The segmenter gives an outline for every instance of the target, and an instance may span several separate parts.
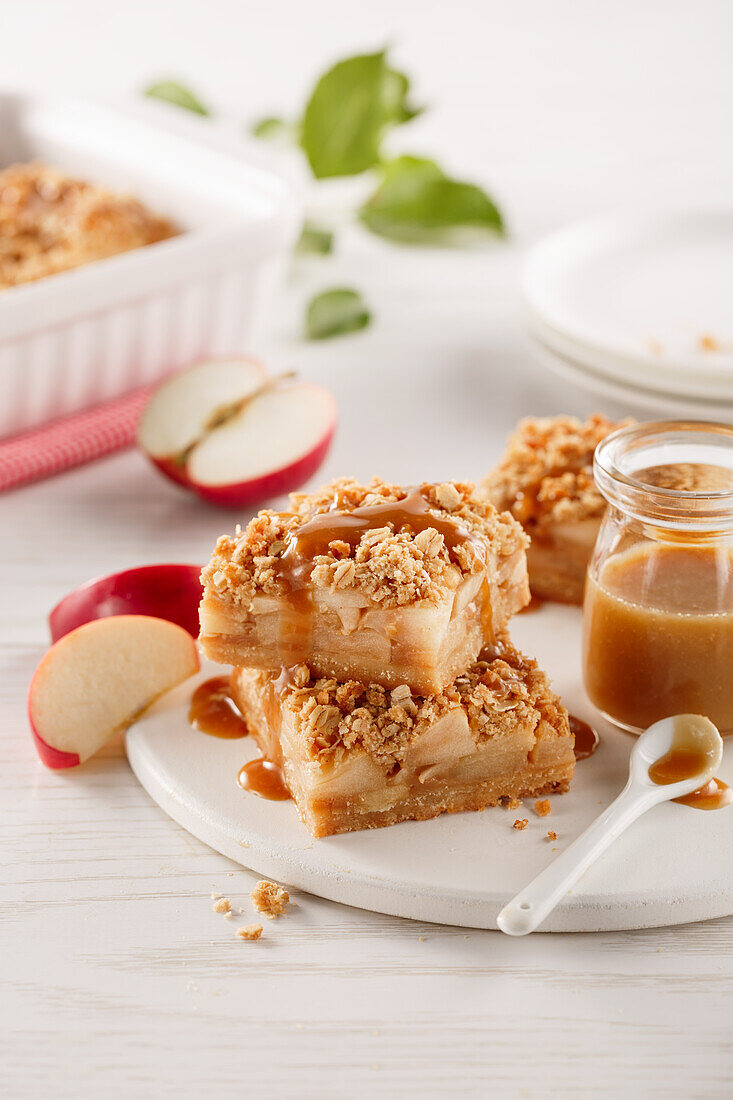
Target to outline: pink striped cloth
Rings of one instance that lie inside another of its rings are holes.
[[[0,441],[0,492],[54,475],[94,460],[131,445],[134,441],[139,416],[154,387],[146,386],[94,407],[50,422],[40,427]]]

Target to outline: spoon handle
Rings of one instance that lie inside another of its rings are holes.
[[[591,865],[629,825],[659,800],[656,791],[639,789],[630,782],[608,808],[557,858],[501,910],[497,919],[498,928],[508,935],[517,936],[525,935],[535,930]]]

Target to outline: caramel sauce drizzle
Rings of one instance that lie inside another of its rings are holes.
[[[199,685],[193,694],[189,711],[189,721],[194,728],[208,735],[224,739],[236,739],[245,737],[248,733],[246,724],[231,696],[229,679],[228,675],[210,679]]]
[[[247,724],[232,698],[229,677],[220,675],[200,684],[193,694],[189,711],[189,721],[193,727],[205,734],[224,739],[238,739],[248,735]],[[260,757],[245,764],[238,773],[238,783],[242,788],[268,800],[287,800],[291,798],[279,763]],[[283,680],[281,692],[289,681],[290,670],[285,668],[279,679]]]
[[[673,745],[669,752],[653,763],[649,769],[649,776],[655,784],[665,785],[678,782],[696,776],[705,766],[708,756],[697,748],[684,745],[679,746]],[[714,777],[708,783],[687,795],[672,800],[678,803],[702,810],[713,810],[722,808],[733,801],[733,793],[725,782]]]
[[[425,497],[422,488],[415,488],[401,501],[358,507],[352,510],[343,510],[337,495],[329,511],[317,514],[287,536],[287,546],[280,558],[280,577],[289,593],[305,590],[310,578],[310,571],[316,556],[327,554],[331,543],[337,541],[346,542],[353,550],[368,531],[391,526],[396,533],[406,528],[417,534],[431,527],[441,534],[449,551],[468,542],[476,541],[470,531],[460,522],[440,515]]]
[[[238,773],[238,783],[245,790],[265,799],[278,801],[291,799],[291,795],[285,783],[281,768],[275,762],[262,758],[257,758],[244,765]]]
[[[600,737],[596,730],[587,723],[570,713],[569,720],[570,729],[574,736],[574,751],[576,762],[590,757],[596,750],[600,742]]]
[[[368,531],[390,526],[395,533],[408,528],[414,535],[431,527],[442,535],[449,552],[466,543],[480,545],[480,541],[459,521],[442,516],[426,498],[423,487],[416,487],[402,500],[346,510],[337,494],[329,511],[316,514],[287,536],[285,549],[279,559],[278,576],[283,586],[290,613],[283,616],[280,637],[280,653],[284,664],[294,665],[303,662],[308,652],[311,604],[309,584],[314,561],[318,556],[328,554],[331,542],[344,542],[353,550]],[[490,601],[483,598],[484,616],[490,613]],[[491,623],[485,621],[485,626],[490,632]]]
[[[688,795],[676,799],[673,801],[701,810],[716,810],[730,804],[733,800],[733,792],[724,781],[714,777],[704,786]]]

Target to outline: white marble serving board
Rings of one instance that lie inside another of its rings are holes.
[[[127,750],[130,763],[141,783],[165,812],[198,838],[241,865],[326,898],[373,911],[453,925],[493,929],[501,906],[569,844],[616,795],[625,783],[631,738],[600,720],[585,697],[580,682],[580,610],[550,605],[514,620],[512,635],[519,647],[538,658],[572,712],[594,724],[602,736],[597,754],[578,764],[570,793],[551,798],[552,815],[539,819],[528,799],[522,810],[489,809],[481,813],[449,815],[434,820],[314,840],[301,823],[291,802],[268,802],[242,790],[237,783],[238,769],[256,753],[251,740],[224,741],[191,729],[186,716],[193,685],[216,672],[216,665],[203,668],[198,678],[175,689],[127,732]],[[669,925],[733,914],[733,807],[707,813],[669,802],[653,810],[635,824],[587,874],[547,921],[544,931],[593,931]],[[719,775],[733,785],[733,746],[728,748]],[[524,831],[512,829],[515,818],[528,818]],[[546,839],[548,829],[559,834],[556,843]]]

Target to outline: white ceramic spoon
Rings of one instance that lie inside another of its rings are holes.
[[[551,864],[501,910],[497,919],[498,928],[508,935],[521,936],[534,931],[562,899],[582,875],[622,832],[647,810],[661,802],[687,795],[709,782],[722,759],[723,743],[718,730],[708,719],[695,715],[680,715],[659,721],[648,728],[638,739],[631,754],[629,779],[624,789],[609,807]],[[674,748],[693,748],[702,754],[700,769],[695,775],[682,781],[660,785],[651,779],[648,769]]]

